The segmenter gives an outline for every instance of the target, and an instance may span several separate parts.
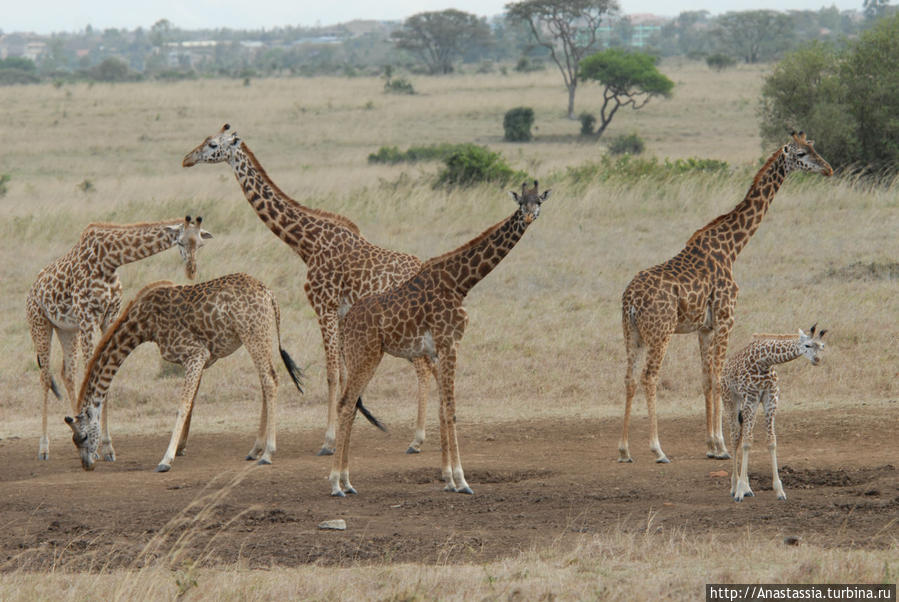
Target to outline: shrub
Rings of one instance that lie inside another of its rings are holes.
[[[592,136],[594,133],[594,129],[596,122],[596,117],[592,114],[584,112],[579,115],[579,119],[581,126],[580,134],[584,136]]]
[[[705,60],[707,64],[710,68],[720,72],[735,65],[737,60],[723,53],[717,53],[707,56]]]
[[[93,80],[105,82],[117,82],[126,81],[132,78],[131,70],[126,62],[120,58],[112,57],[108,57],[99,64],[90,69],[89,75]]]
[[[490,150],[484,147],[472,144],[464,144],[450,154],[445,160],[446,167],[438,174],[436,186],[467,186],[483,182],[488,182],[504,185],[511,180],[528,180],[527,175],[508,166],[501,154]]]
[[[566,169],[566,176],[574,185],[615,180],[632,181],[646,179],[664,180],[676,176],[692,173],[723,175],[727,174],[729,169],[727,162],[711,159],[691,158],[672,161],[666,159],[662,164],[655,158],[636,158],[631,155],[625,155],[614,158],[605,154],[598,163],[589,163]]]
[[[0,198],[6,195],[8,191],[7,183],[10,181],[11,177],[9,174],[0,174]]]
[[[397,78],[393,79],[389,79],[385,82],[384,87],[385,93],[404,94],[408,94],[410,95],[415,94],[414,86],[409,81],[404,78]]]
[[[0,68],[0,85],[24,84],[37,83],[40,81],[40,77],[32,72],[17,68]]]
[[[532,109],[527,107],[517,107],[506,112],[503,123],[505,133],[504,138],[507,141],[529,141],[533,138],[530,130],[534,122],[534,113]]]
[[[369,154],[368,159],[368,163],[385,163],[394,164],[402,162],[410,162],[444,160],[452,154],[466,146],[463,144],[452,144],[444,143],[439,145],[417,146],[410,147],[407,151],[400,151],[397,146],[387,147],[382,147],[375,153]]]
[[[614,138],[609,142],[609,152],[615,155],[628,154],[636,155],[643,152],[645,145],[643,140],[635,132],[627,135],[621,135]]]

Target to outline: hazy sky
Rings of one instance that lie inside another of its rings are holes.
[[[501,14],[508,0],[304,0],[291,2],[284,0],[167,0],[130,2],[121,0],[4,0],[0,18],[0,30],[5,32],[28,31],[47,33],[58,31],[77,31],[89,24],[95,29],[149,27],[159,19],[166,18],[176,26],[185,29],[228,27],[249,29],[270,28],[283,25],[328,25],[355,19],[400,20],[419,12],[454,8],[482,16]],[[861,9],[863,0],[691,0],[681,3],[665,0],[619,0],[624,14],[649,13],[673,16],[685,10],[708,10],[715,14],[733,10],[747,10],[767,8],[781,10],[817,10],[824,6],[836,6],[840,9]]]

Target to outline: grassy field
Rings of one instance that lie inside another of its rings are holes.
[[[24,316],[24,298],[39,269],[69,249],[91,221],[134,222],[200,214],[215,237],[200,253],[201,279],[243,270],[268,283],[281,301],[283,345],[308,372],[308,393],[298,402],[282,377],[279,430],[324,429],[326,392],[324,362],[317,323],[301,289],[306,267],[252,213],[225,164],[181,169],[181,157],[227,121],[240,133],[276,183],[300,202],[345,214],[376,244],[428,258],[457,247],[512,212],[514,205],[505,190],[489,185],[447,192],[430,187],[437,164],[369,165],[365,158],[381,146],[473,142],[491,147],[554,193],[516,250],[467,297],[470,324],[460,350],[456,387],[461,436],[467,423],[497,423],[543,418],[599,419],[622,412],[624,355],[620,329],[620,294],[635,272],[673,256],[694,231],[741,200],[761,160],[773,151],[760,146],[755,109],[765,67],[742,67],[715,74],[699,63],[669,63],[661,68],[676,83],[674,98],[618,115],[606,136],[637,132],[658,159],[696,157],[725,160],[733,167],[729,176],[689,175],[665,179],[574,182],[565,169],[599,161],[604,146],[579,140],[579,124],[564,118],[566,94],[556,72],[413,78],[416,96],[384,95],[381,80],[332,78],[194,82],[0,87],[6,126],[0,172],[12,176],[0,204],[0,261],[4,284],[0,299],[0,438],[33,438],[36,454],[40,429],[38,373]],[[899,186],[872,187],[839,177],[790,179],[780,191],[762,227],[737,261],[735,272],[741,291],[730,350],[744,346],[753,332],[792,332],[816,322],[830,331],[826,360],[818,370],[790,364],[781,372],[784,406],[799,411],[805,408],[889,407],[899,392],[897,246]],[[895,580],[895,550],[830,551],[759,544],[746,551],[735,542],[696,541],[670,534],[661,539],[610,532],[585,538],[580,549],[547,548],[483,567],[385,565],[340,569],[313,567],[259,573],[231,566],[214,569],[216,588],[205,593],[223,599],[336,598],[347,580],[379,599],[539,597],[546,592],[568,591],[571,597],[629,597],[648,571],[657,575],[636,598],[695,597],[698,585],[710,581]],[[144,346],[123,367],[113,386],[110,424],[116,434],[169,431],[178,381],[165,373],[154,346]],[[244,350],[218,363],[205,377],[197,404],[215,405],[191,426],[192,433],[241,430],[248,410],[255,417],[259,382]],[[167,597],[178,593],[169,571],[142,571],[148,582],[136,590],[128,574],[36,576],[22,572],[2,577],[0,598],[82,598],[85,588],[127,598],[151,586]],[[696,339],[676,336],[664,364],[658,401],[661,417],[702,412]],[[407,362],[387,358],[368,390],[381,420],[412,426],[415,377]],[[171,251],[120,269],[127,299],[153,279],[184,280],[177,253]],[[536,111],[535,141],[524,145],[502,142],[502,114],[517,105]],[[51,417],[51,453],[71,453],[61,416]],[[601,91],[586,84],[578,93],[577,112],[596,108]],[[612,580],[602,573],[610,564],[623,567]],[[437,424],[432,401],[428,429]],[[54,372],[59,364],[59,347],[54,343]],[[646,444],[632,435],[632,450]],[[607,441],[610,459],[618,442]],[[726,559],[741,557],[739,570]]]

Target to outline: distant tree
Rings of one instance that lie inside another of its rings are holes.
[[[878,19],[886,14],[889,8],[889,0],[863,0],[863,10],[866,20],[874,20]]]
[[[706,62],[709,67],[710,68],[720,72],[735,65],[736,61],[734,58],[722,53],[716,53],[706,57]]]
[[[620,107],[628,106],[637,111],[646,105],[655,96],[670,97],[674,83],[656,68],[654,56],[639,52],[630,52],[613,48],[591,55],[581,61],[580,75],[585,80],[593,80],[603,87],[603,102],[599,114],[599,126],[594,134],[597,138],[601,137]]]
[[[99,81],[108,82],[116,82],[127,81],[130,77],[130,70],[128,64],[120,58],[114,57],[110,57],[103,60],[102,62],[91,69],[91,77]]]
[[[32,73],[36,71],[36,64],[30,59],[25,57],[15,56],[11,56],[4,59],[0,59],[0,69],[17,69],[26,72]]]
[[[785,14],[770,10],[753,10],[755,11],[729,12],[719,17],[716,22],[716,34],[720,45],[729,55],[742,57],[747,63],[753,63],[774,58],[792,46],[792,25],[789,17]]]
[[[548,50],[552,59],[559,68],[568,92],[568,107],[567,111],[569,119],[575,119],[575,96],[579,79],[579,68],[582,59],[599,47],[598,33],[602,20],[619,9],[618,0],[525,0],[504,5],[509,17],[526,22],[538,44]]]
[[[453,62],[461,57],[467,48],[472,45],[487,45],[490,39],[490,31],[485,21],[475,15],[452,9],[437,12],[423,12],[407,18],[402,27],[390,34],[397,47],[409,51],[423,62],[432,73],[449,73],[453,71]]]

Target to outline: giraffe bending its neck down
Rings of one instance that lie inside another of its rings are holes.
[[[202,217],[149,223],[121,224],[94,223],[85,228],[78,243],[65,255],[57,259],[40,272],[26,299],[26,313],[37,358],[43,395],[42,426],[39,459],[49,459],[49,442],[47,424],[48,394],[51,389],[58,399],[60,393],[50,373],[51,336],[55,332],[63,350],[63,380],[72,409],[76,410],[76,350],[80,345],[80,355],[84,364],[93,352],[92,341],[95,326],[105,331],[116,318],[121,307],[122,287],[116,271],[119,266],[136,261],[177,246],[185,263],[187,278],[194,279],[197,269],[197,251],[212,235],[201,227]]]
[[[189,167],[199,163],[228,162],[249,203],[266,226],[301,257],[307,266],[305,290],[308,299],[318,318],[325,350],[328,388],[328,420],[325,440],[318,455],[328,455],[334,452],[337,399],[346,373],[340,363],[338,326],[340,317],[359,299],[365,296],[386,291],[404,282],[419,270],[422,262],[414,256],[381,248],[372,244],[362,237],[357,226],[346,217],[322,210],[305,207],[291,198],[274,184],[246,144],[226,123],[217,135],[211,136],[183,158],[183,167]],[[427,361],[423,358],[412,359],[418,380],[418,412],[415,435],[406,453],[418,453],[425,438],[425,418],[430,372]]]
[[[170,282],[159,282],[146,286],[126,308],[119,319],[106,332],[88,366],[78,400],[78,416],[65,419],[74,432],[73,439],[80,452],[84,470],[92,470],[96,459],[102,451],[106,460],[115,460],[106,420],[106,397],[113,378],[124,361],[135,348],[145,342],[155,342],[164,360],[182,365],[186,371],[180,403],[170,443],[156,472],[169,471],[175,455],[182,455],[187,441],[193,406],[203,370],[245,345],[260,377],[263,398],[259,431],[246,460],[258,460],[258,464],[271,464],[271,457],[275,450],[275,407],[278,383],[271,352],[272,340],[277,343],[284,363],[301,393],[301,371],[282,347],[280,341],[280,310],[272,292],[257,280],[245,274],[237,273],[195,285],[177,286]]]
[[[779,477],[776,453],[776,439],[774,422],[779,396],[776,366],[804,356],[817,367],[824,347],[823,337],[827,331],[822,329],[816,336],[814,324],[807,335],[800,329],[798,335],[754,335],[754,341],[727,360],[722,372],[723,404],[729,423],[734,454],[731,478],[731,495],[736,502],[741,502],[744,496],[753,496],[748,479],[748,461],[752,440],[752,432],[758,406],[762,405],[765,413],[768,447],[771,459],[773,488],[779,500],[786,500],[786,495]]]
[[[732,271],[734,261],[756,231],[786,176],[795,170],[830,175],[834,172],[829,164],[815,152],[812,142],[800,132],[792,135],[792,140],[773,154],[757,174],[745,198],[730,212],[720,216],[693,234],[682,251],[666,262],[638,273],[628,285],[622,297],[622,319],[627,359],[625,382],[626,400],[618,462],[631,462],[628,443],[628,431],[632,402],[637,387],[635,369],[643,354],[647,355],[641,380],[645,393],[650,424],[650,449],[656,454],[656,462],[669,462],[659,443],[655,401],[660,366],[672,335],[698,331],[706,410],[707,457],[728,458],[722,432],[719,375],[725,358],[728,338],[734,322],[734,310],[738,289]]]
[[[454,386],[457,347],[463,335],[468,319],[462,304],[467,293],[507,255],[539,214],[541,205],[549,196],[550,189],[539,195],[536,180],[531,190],[523,186],[521,195],[511,193],[520,206],[513,214],[458,249],[427,261],[416,275],[401,285],[387,292],[363,298],[354,305],[344,318],[341,333],[341,347],[347,370],[346,386],[338,404],[337,448],[330,473],[331,495],[340,496],[355,492],[348,479],[348,452],[355,407],[385,353],[406,359],[425,358],[436,367],[440,398],[439,410],[443,477],[448,491],[472,493],[464,477],[457,440]]]

